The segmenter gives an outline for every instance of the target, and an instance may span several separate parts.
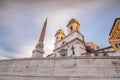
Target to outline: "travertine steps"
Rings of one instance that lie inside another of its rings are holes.
[[[85,57],[80,56],[82,57],[72,57],[54,58],[40,58],[42,59],[36,58],[28,58],[20,59],[4,60],[0,60],[0,80],[120,80],[120,57],[100,57]]]

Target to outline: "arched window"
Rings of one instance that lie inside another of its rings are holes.
[[[63,39],[63,36],[61,36],[61,39]]]
[[[107,53],[103,53],[103,56],[108,56],[108,54]]]
[[[58,41],[58,36],[56,38]]]
[[[95,53],[94,56],[99,56],[98,53]]]
[[[70,31],[73,31],[73,27],[71,25],[70,27]]]
[[[64,46],[68,43],[66,41],[63,41],[62,45]]]

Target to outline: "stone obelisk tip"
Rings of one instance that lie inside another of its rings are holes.
[[[45,35],[47,23],[47,17],[46,19],[43,26],[41,34],[39,40],[39,42],[44,42]]]
[[[43,47],[44,49],[44,42],[43,44],[44,41],[46,29],[47,23],[47,17],[46,19],[43,26],[42,31],[40,35],[39,40],[35,48],[32,52],[32,54],[33,52],[32,57],[43,57],[44,51]]]

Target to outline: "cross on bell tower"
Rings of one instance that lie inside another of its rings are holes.
[[[45,35],[47,24],[47,17],[46,19],[43,26],[42,31],[37,44],[35,48],[32,52],[32,57],[43,57],[44,52],[45,53],[43,49],[44,47],[44,41]]]

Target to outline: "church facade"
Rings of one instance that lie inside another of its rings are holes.
[[[53,55],[51,55],[55,57],[70,56],[81,56],[82,53],[86,53],[85,42],[84,37],[81,33],[80,30],[80,26],[79,22],[75,19],[72,18],[68,23],[67,26],[68,32],[67,36],[62,29],[57,30],[55,36],[55,42],[54,46]]]
[[[120,56],[119,52],[116,52],[112,43],[117,43],[115,42],[111,42],[112,46],[107,47],[103,48],[100,48],[99,46],[92,42],[85,42],[84,36],[81,34],[80,29],[80,25],[78,21],[76,19],[72,18],[68,23],[66,27],[67,27],[68,31],[68,32],[67,36],[64,32],[64,30],[60,29],[56,31],[55,36],[55,40],[54,49],[52,54],[45,56],[48,57],[57,57],[72,56]],[[47,24],[47,19],[46,19],[43,26],[40,37],[39,36],[39,40],[32,53],[32,57],[38,57],[42,58],[44,54],[45,53],[43,47],[44,49],[44,40]],[[113,41],[111,37],[113,34],[114,36],[113,32],[117,33],[116,32],[116,27],[114,30],[114,27],[111,33],[109,41]],[[117,40],[118,45],[117,46],[119,45],[119,34],[118,37],[118,42]],[[119,23],[119,18],[117,19]],[[120,31],[118,30],[117,30],[118,32]],[[115,54],[110,54],[113,53]]]

